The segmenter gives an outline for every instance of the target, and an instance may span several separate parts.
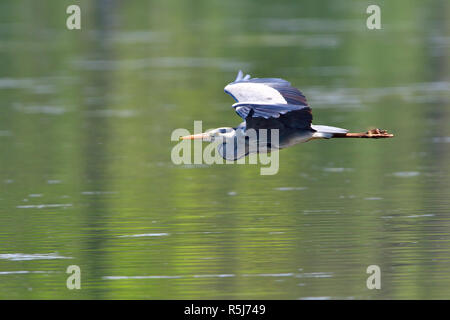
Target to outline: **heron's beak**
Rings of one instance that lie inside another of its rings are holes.
[[[200,139],[204,141],[211,141],[211,136],[209,134],[205,133],[199,133],[201,134],[197,134],[185,136],[180,137],[180,140],[196,140]]]

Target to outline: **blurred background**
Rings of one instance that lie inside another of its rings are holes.
[[[17,1],[3,0],[0,4],[0,299],[450,299],[450,83],[449,79],[450,27],[450,2],[445,0],[358,1],[354,0],[294,1],[201,0],[197,1],[77,1],[73,0]],[[280,172],[273,176],[260,176],[260,165],[175,166],[170,159],[172,131],[177,128],[193,129],[193,120],[203,120],[203,128],[237,125],[241,120],[230,107],[233,101],[222,89],[235,78],[239,68],[255,77],[282,77],[304,92],[313,110],[314,123],[332,125],[360,132],[375,126],[395,133],[395,139],[316,141],[280,151]],[[68,31],[66,8],[74,3],[81,7],[81,30]],[[77,264],[81,269],[81,290],[66,289],[66,267]],[[382,30],[368,30],[366,7],[373,3],[380,6]],[[382,286],[380,290],[367,290],[367,266],[380,265]]]

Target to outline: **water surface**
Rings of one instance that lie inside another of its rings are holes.
[[[383,30],[368,31],[365,26],[365,4],[349,0],[274,2],[208,1],[144,1],[125,3],[117,1],[80,1],[83,16],[81,32],[65,30],[65,5],[64,1],[1,1],[0,15],[0,299],[375,299],[450,299],[450,154],[449,1],[387,1],[382,4]],[[233,102],[222,88],[234,79],[239,69],[258,77],[285,77],[304,92],[314,111],[314,123],[339,126],[358,132],[375,126],[392,131],[396,139],[316,141],[281,151],[278,175],[260,176],[260,165],[175,166],[171,161],[171,132],[177,128],[193,129],[193,120],[202,120],[205,128],[237,125],[240,120],[230,107]],[[367,266],[379,265],[382,273],[382,290],[367,290]],[[81,269],[81,290],[66,289],[67,266],[78,265]]]

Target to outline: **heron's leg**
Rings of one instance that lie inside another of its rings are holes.
[[[376,138],[374,139],[383,138],[391,138],[395,135],[389,133],[385,130],[376,129],[372,129],[364,133],[337,133],[333,134],[333,138]]]

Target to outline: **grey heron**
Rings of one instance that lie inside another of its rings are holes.
[[[222,127],[201,133],[180,137],[180,139],[200,139],[204,141],[213,141],[221,139],[222,143],[218,145],[219,154],[226,160],[237,160],[251,153],[268,152],[274,149],[280,149],[317,139],[346,138],[389,138],[394,136],[383,130],[375,129],[360,133],[351,133],[346,129],[330,126],[312,124],[312,113],[305,96],[287,81],[279,78],[252,78],[239,71],[236,79],[225,87],[224,91],[237,101],[232,106],[236,112],[244,121],[236,127]],[[278,142],[270,137],[275,130]],[[266,133],[263,140],[261,133],[265,129]],[[253,136],[249,135],[251,131],[257,133]]]

